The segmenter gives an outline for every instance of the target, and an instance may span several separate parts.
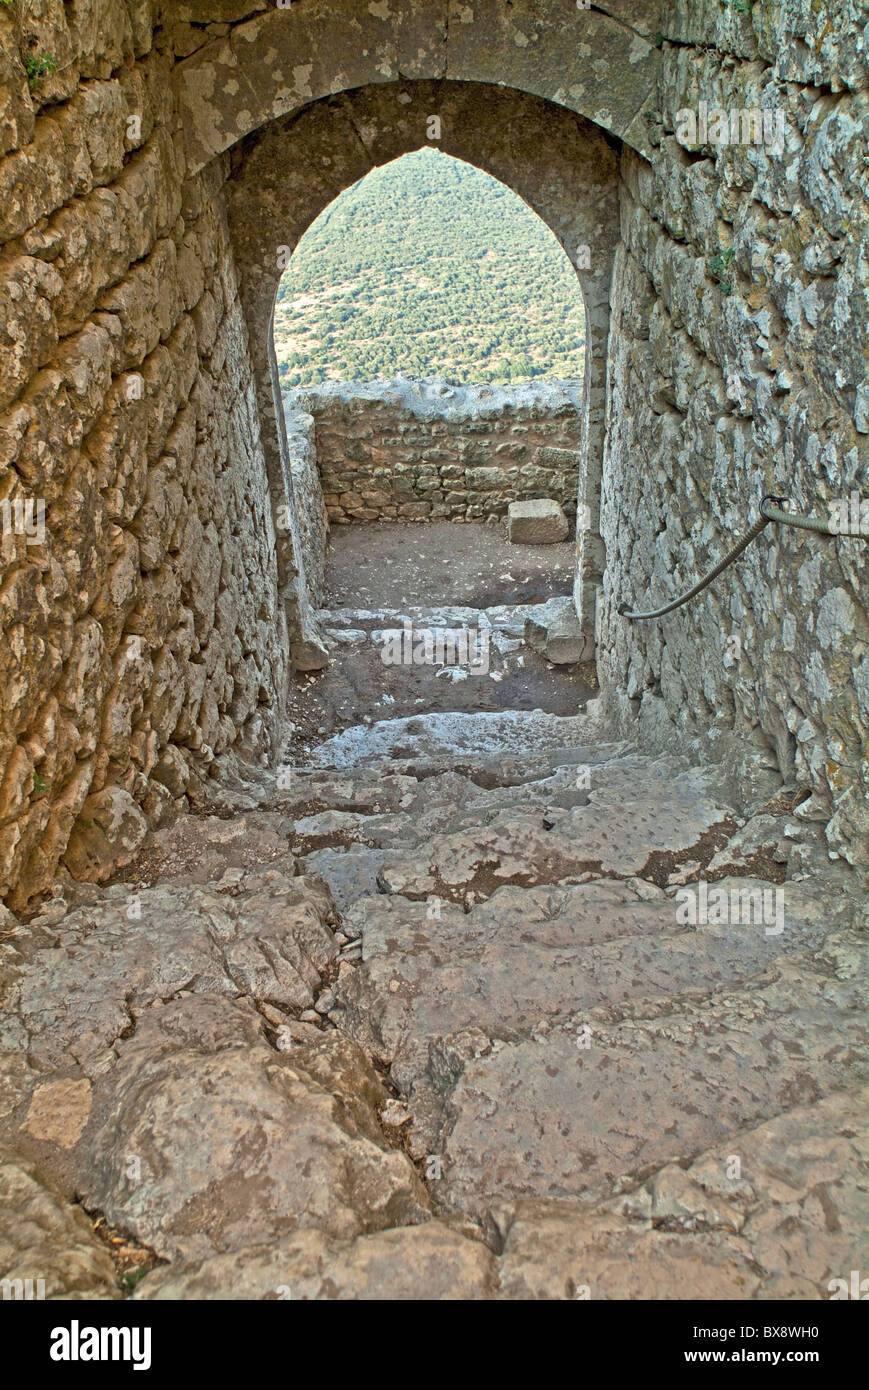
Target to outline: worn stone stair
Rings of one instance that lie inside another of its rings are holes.
[[[865,1112],[865,1016],[858,969],[866,902],[842,867],[829,864],[814,824],[787,793],[740,806],[717,770],[644,754],[607,736],[590,720],[508,710],[499,715],[434,714],[361,726],[322,743],[307,766],[249,773],[217,790],[210,812],[156,832],[122,881],[105,888],[70,883],[26,924],[5,916],[0,957],[0,1187],[20,1208],[0,1226],[0,1265],[49,1279],[57,1296],[164,1298],[420,1298],[827,1297],[829,1281],[859,1266],[867,1206],[860,1115]],[[704,882],[734,902],[781,902],[763,921],[686,920],[686,905]]]

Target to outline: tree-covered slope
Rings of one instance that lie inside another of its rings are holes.
[[[377,379],[404,373],[441,376],[456,383],[475,381],[504,382],[548,375],[568,380],[583,375],[585,320],[576,273],[552,233],[518,196],[484,172],[426,147],[376,170],[339,196],[310,227],[293,255],[280,284],[275,317],[275,343],[282,381],[285,386],[309,385],[327,379]]]

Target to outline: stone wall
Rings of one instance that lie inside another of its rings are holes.
[[[833,539],[773,525],[705,595],[661,621],[629,624],[616,613],[620,601],[645,609],[672,599],[721,556],[756,517],[763,493],[785,494],[797,511],[828,518],[831,499],[869,495],[869,416],[865,367],[867,343],[865,157],[867,116],[864,16],[850,3],[754,5],[742,13],[709,0],[694,0],[663,12],[661,128],[650,162],[622,151],[622,239],[614,276],[601,528],[607,553],[598,635],[599,671],[610,708],[632,736],[699,746],[706,756],[722,756],[728,748],[764,749],[784,778],[814,790],[798,813],[827,821],[830,852],[869,863],[869,548],[858,539]],[[705,101],[710,107],[783,110],[786,136],[781,154],[766,145],[682,146],[675,136],[678,113]]]
[[[514,387],[452,386],[440,381],[405,379],[384,383],[334,383],[284,394],[289,418],[299,409],[313,417],[316,431],[316,458],[328,519],[334,523],[383,520],[490,520],[505,516],[509,502],[543,496],[560,502],[569,516],[576,513],[578,470],[576,458],[537,456],[541,447],[578,452],[581,446],[582,383],[531,383]]]
[[[61,856],[78,877],[99,877],[120,863],[185,792],[200,784],[213,760],[239,741],[260,754],[268,752],[286,657],[276,597],[271,515],[247,344],[221,196],[221,161],[185,179],[184,151],[166,98],[172,58],[153,49],[148,6],[33,5],[22,36],[16,12],[0,6],[4,105],[0,132],[0,296],[7,309],[0,339],[0,502],[9,503],[0,540],[0,896],[17,906],[48,884]],[[57,73],[29,86],[17,52],[30,36],[64,63]],[[44,527],[21,525],[44,508]]]

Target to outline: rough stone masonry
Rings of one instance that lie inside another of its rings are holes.
[[[405,379],[367,384],[338,382],[284,393],[285,411],[308,413],[314,420],[316,462],[329,521],[337,524],[378,520],[498,520],[514,500],[544,497],[559,502],[569,515],[576,512],[578,483],[575,457],[581,446],[581,383],[542,382],[510,387],[452,386],[443,381]],[[561,455],[548,454],[547,449],[560,449]]]
[[[69,848],[76,871],[106,875],[188,795],[201,796],[231,755],[272,756],[290,662],[309,667],[327,659],[310,600],[270,339],[270,313],[282,254],[333,196],[377,163],[425,143],[428,114],[442,116],[441,149],[472,160],[516,189],[547,221],[576,265],[589,316],[581,500],[592,520],[582,533],[575,600],[585,629],[596,625],[599,672],[612,718],[652,746],[689,745],[704,759],[761,748],[783,778],[807,786],[832,852],[856,863],[867,854],[869,647],[865,546],[786,530],[768,534],[721,584],[661,623],[628,625],[617,604],[672,597],[743,530],[764,491],[786,494],[805,512],[866,489],[865,276],[865,17],[856,1],[790,0],[780,6],[604,2],[589,12],[563,3],[411,1],[361,8],[348,0],[274,8],[241,0],[82,0],[0,6],[0,268],[6,312],[0,340],[0,501],[45,507],[44,536],[4,527],[0,592],[0,893],[18,907],[47,887]],[[785,115],[784,151],[759,143],[681,143],[682,110],[774,108]]]

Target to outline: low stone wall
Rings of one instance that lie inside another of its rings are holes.
[[[531,383],[514,387],[450,386],[441,381],[399,378],[387,383],[330,383],[316,388],[285,393],[285,409],[290,423],[302,412],[314,418],[317,463],[328,519],[336,524],[380,520],[491,520],[505,515],[510,501],[546,497],[559,501],[570,516],[576,513],[578,468],[566,455],[540,455],[540,449],[579,451],[581,442],[581,383]]]

